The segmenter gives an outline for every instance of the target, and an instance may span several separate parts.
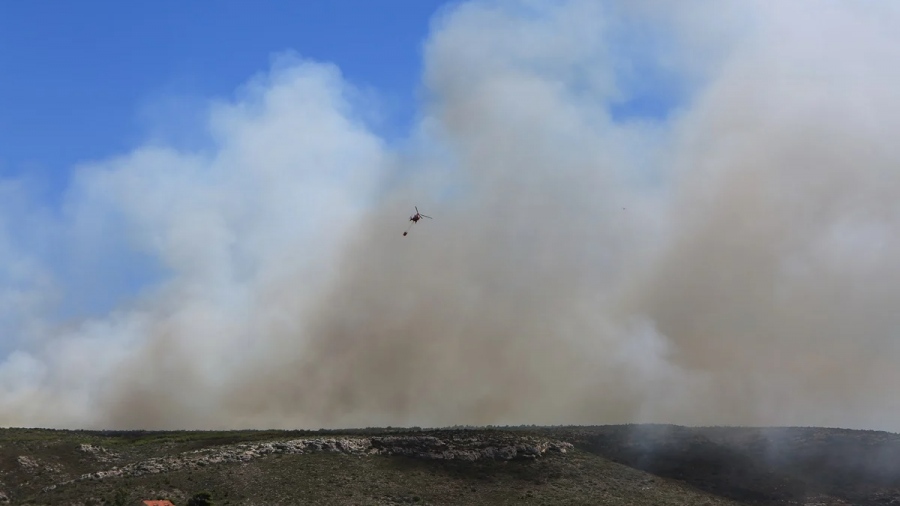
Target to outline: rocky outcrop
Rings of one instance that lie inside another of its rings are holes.
[[[36,460],[31,458],[27,456],[19,456],[17,459],[17,463],[23,468],[27,470],[35,470],[39,468],[40,464]]]
[[[364,456],[379,455],[394,455],[433,460],[451,460],[474,461],[484,459],[508,461],[540,458],[548,452],[565,453],[573,447],[570,443],[527,437],[512,437],[507,435],[503,437],[440,438],[433,436],[401,436],[299,439],[284,441],[232,445],[183,453],[177,456],[154,458],[109,469],[85,474],[68,482],[124,477],[132,477],[176,471],[181,469],[203,467],[216,464],[245,462],[270,455],[281,454],[298,454],[322,452]],[[91,453],[103,453],[84,444],[80,450]],[[52,489],[59,485],[54,485],[46,488]]]
[[[116,460],[120,457],[118,454],[103,447],[89,444],[81,444],[77,450],[82,453],[89,455],[99,462],[111,462]]]

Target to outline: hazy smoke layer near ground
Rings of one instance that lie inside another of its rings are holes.
[[[898,344],[900,285],[900,86],[900,8],[873,2],[546,2],[482,2],[459,3],[438,15],[425,48],[424,99],[417,128],[401,149],[378,137],[369,97],[343,81],[337,68],[292,57],[278,57],[270,72],[253,80],[232,100],[209,107],[207,145],[193,150],[152,142],[126,155],[79,167],[59,212],[36,209],[24,198],[3,200],[0,330],[8,337],[0,370],[0,424],[118,428],[192,428],[561,423],[669,422],[691,424],[800,424],[900,430]],[[105,290],[132,291],[142,285],[139,296],[96,310]],[[59,318],[59,307],[74,299],[96,309],[74,320]],[[400,236],[414,204],[435,218]],[[133,268],[156,271],[153,284],[127,281]],[[28,195],[21,182],[7,181],[0,190],[5,195]]]

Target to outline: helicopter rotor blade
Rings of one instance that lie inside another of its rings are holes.
[[[422,215],[420,214],[421,217],[432,219],[430,216]]]

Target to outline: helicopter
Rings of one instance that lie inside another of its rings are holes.
[[[407,235],[410,228],[421,219],[424,218],[432,219],[432,217],[422,214],[421,214],[416,206],[414,206],[416,211],[417,212],[408,219],[412,222],[407,230],[403,232],[403,236]]]

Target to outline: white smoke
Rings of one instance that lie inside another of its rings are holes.
[[[561,2],[478,1],[455,5],[437,17],[425,46],[425,92],[418,127],[403,148],[390,148],[363,119],[370,115],[366,99],[328,65],[282,56],[268,74],[252,79],[233,101],[216,103],[207,111],[209,146],[191,152],[156,141],[122,156],[79,166],[59,216],[13,203],[6,210],[32,218],[32,228],[4,221],[0,237],[4,309],[0,322],[12,345],[0,368],[0,424],[72,427],[278,427],[654,421],[684,423],[794,424],[899,429],[900,405],[887,401],[897,379],[900,282],[898,227],[900,223],[900,150],[892,137],[900,119],[900,76],[890,64],[900,58],[900,8],[875,3],[739,2],[673,4],[573,0]],[[59,298],[97,297],[116,280],[105,268],[124,256],[155,273],[142,292],[94,315],[60,324],[51,317]],[[647,117],[623,114],[642,98],[670,90],[675,102]],[[52,261],[64,255],[87,293],[74,293]],[[400,236],[414,204],[435,218]]]

